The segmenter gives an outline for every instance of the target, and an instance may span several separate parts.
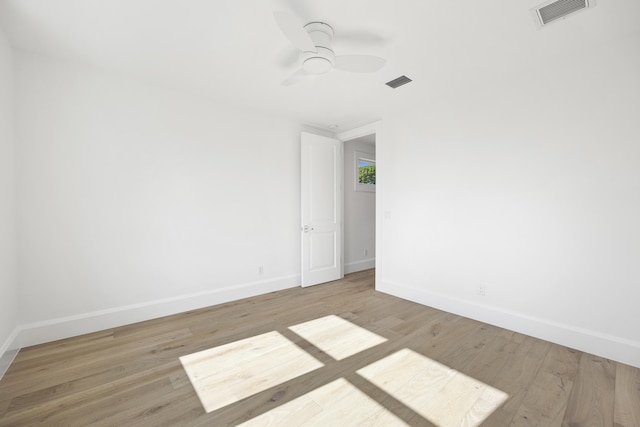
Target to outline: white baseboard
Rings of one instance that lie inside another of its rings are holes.
[[[71,337],[139,322],[245,298],[298,286],[300,282],[300,276],[287,276],[279,278],[185,295],[142,303],[130,305],[27,324],[19,326],[18,342],[21,347],[29,346]]]
[[[496,307],[485,305],[432,292],[405,284],[396,283],[382,279],[376,279],[376,290],[405,299],[455,314],[531,336],[640,368],[640,342],[634,341],[619,337],[544,319],[525,315]]]
[[[19,327],[16,327],[0,347],[0,380],[5,373],[20,349],[18,337],[20,329]]]
[[[345,263],[344,268],[344,274],[348,274],[357,272],[369,269],[375,268],[375,258],[371,258],[373,259],[369,259],[358,261],[347,263]]]

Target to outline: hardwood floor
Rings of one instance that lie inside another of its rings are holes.
[[[373,289],[373,270],[349,275],[343,280],[306,289],[296,288],[105,331],[22,349],[0,383],[0,425],[131,426],[321,425],[500,426],[640,426],[640,373],[639,369],[379,293]]]

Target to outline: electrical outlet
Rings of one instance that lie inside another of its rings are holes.
[[[486,289],[485,285],[479,285],[478,289],[477,290],[477,295],[482,296],[486,296]]]
[[[368,256],[368,249],[364,249],[364,256]]]
[[[261,276],[263,275],[264,271],[264,269],[262,265],[258,266],[258,275]]]

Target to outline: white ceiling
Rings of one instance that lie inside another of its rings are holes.
[[[341,130],[382,117],[391,109],[413,108],[480,85],[492,84],[515,74],[534,73],[546,64],[575,55],[589,55],[591,50],[601,53],[623,41],[636,40],[640,51],[640,0],[598,0],[597,6],[540,30],[536,29],[529,10],[542,2],[536,0],[440,1],[414,0],[54,0],[0,0],[0,23],[14,45],[20,49],[106,69],[167,87],[185,90],[226,102],[236,103],[320,126],[339,124]],[[335,70],[328,74],[291,87],[284,87],[279,84],[295,70],[295,65],[285,66],[296,51],[279,31],[271,14],[275,9],[296,13],[302,21],[323,21],[332,25],[336,33],[333,46],[337,54],[361,53],[385,57],[389,61],[381,71],[371,74],[354,74]],[[383,83],[404,73],[415,81],[395,91]]]

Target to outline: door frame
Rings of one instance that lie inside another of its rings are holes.
[[[379,146],[382,139],[382,121],[378,120],[346,131],[334,134],[334,137],[342,142],[342,155],[344,161],[344,143],[354,139],[369,135],[375,135],[376,143],[376,176],[378,176],[380,161]],[[376,209],[375,228],[376,232],[375,241],[375,269],[377,278],[379,273],[381,252],[380,253],[381,220],[382,200],[380,188],[376,181]],[[344,277],[344,237],[345,233],[344,226],[344,200],[341,207],[341,240],[340,244],[342,245],[341,276]],[[341,182],[342,193],[344,198],[344,173],[342,173]]]

